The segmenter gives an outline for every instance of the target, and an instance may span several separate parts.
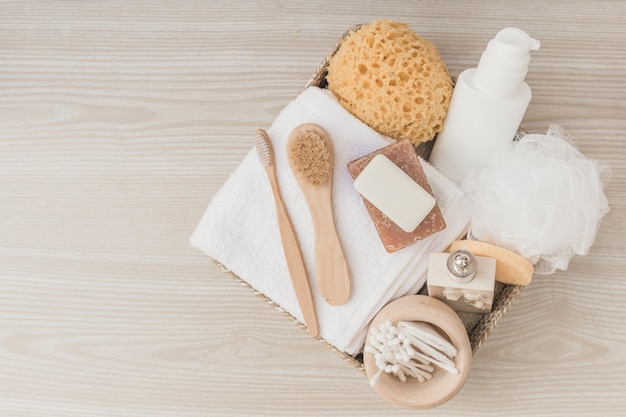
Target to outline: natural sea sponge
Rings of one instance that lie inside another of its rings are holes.
[[[431,139],[442,129],[453,88],[451,77],[435,46],[418,35],[404,23],[385,20],[377,20],[360,28],[346,37],[329,63],[327,79],[329,89],[350,113],[377,131],[397,140],[408,139],[415,145]]]

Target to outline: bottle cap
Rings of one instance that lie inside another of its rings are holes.
[[[446,265],[452,280],[461,283],[468,283],[474,278],[477,268],[477,261],[475,257],[471,252],[464,250],[457,250],[449,255]]]
[[[475,85],[484,93],[490,96],[500,97],[504,98],[514,96],[523,85],[531,57],[530,51],[537,51],[540,47],[540,42],[530,36],[523,30],[514,27],[510,27],[501,30],[488,44],[479,61],[474,78]]]

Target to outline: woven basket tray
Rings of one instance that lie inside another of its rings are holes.
[[[521,292],[523,287],[518,285],[509,285],[496,282],[492,311],[488,314],[470,313],[459,313],[467,331],[473,353],[476,353],[492,332]],[[327,87],[326,75],[329,62],[345,38],[354,31],[359,29],[362,25],[357,25],[346,31],[331,52],[322,62],[311,78],[305,85],[305,89],[312,86],[323,88]],[[211,260],[220,268],[243,286],[249,289],[271,306],[275,308],[303,329],[307,328],[280,306],[262,293],[255,289],[219,262]],[[362,355],[352,356],[340,351],[331,344],[319,337],[319,340],[342,357],[348,363],[365,373]],[[416,149],[417,153],[423,158],[427,160],[435,140],[433,140],[420,144]]]
[[[473,353],[477,351],[495,328],[509,308],[521,292],[523,286],[503,284],[496,282],[493,307],[489,314],[463,313],[459,313],[468,333]],[[321,88],[327,88],[327,83],[326,79],[327,73],[327,68],[330,60],[337,51],[345,38],[353,32],[359,29],[363,25],[355,25],[345,33],[337,43],[331,52],[322,62],[305,87],[315,86]],[[421,144],[416,149],[417,153],[427,161],[435,141],[432,140]]]

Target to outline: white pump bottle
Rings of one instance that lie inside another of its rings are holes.
[[[519,28],[507,28],[500,31],[489,43],[481,58],[477,67],[465,70],[458,77],[443,128],[438,135],[429,160],[432,165],[455,182],[461,184],[463,180],[479,173],[486,165],[492,155],[510,146],[523,118],[531,98],[531,90],[525,80],[530,60],[530,51],[537,51],[541,44]]]

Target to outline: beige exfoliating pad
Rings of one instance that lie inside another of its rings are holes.
[[[516,285],[527,285],[531,282],[534,272],[534,267],[528,260],[517,254],[507,249],[496,246],[487,242],[468,240],[459,240],[453,242],[447,250],[451,253],[457,250],[466,249],[476,256],[490,257],[496,259],[496,280],[502,283]]]

